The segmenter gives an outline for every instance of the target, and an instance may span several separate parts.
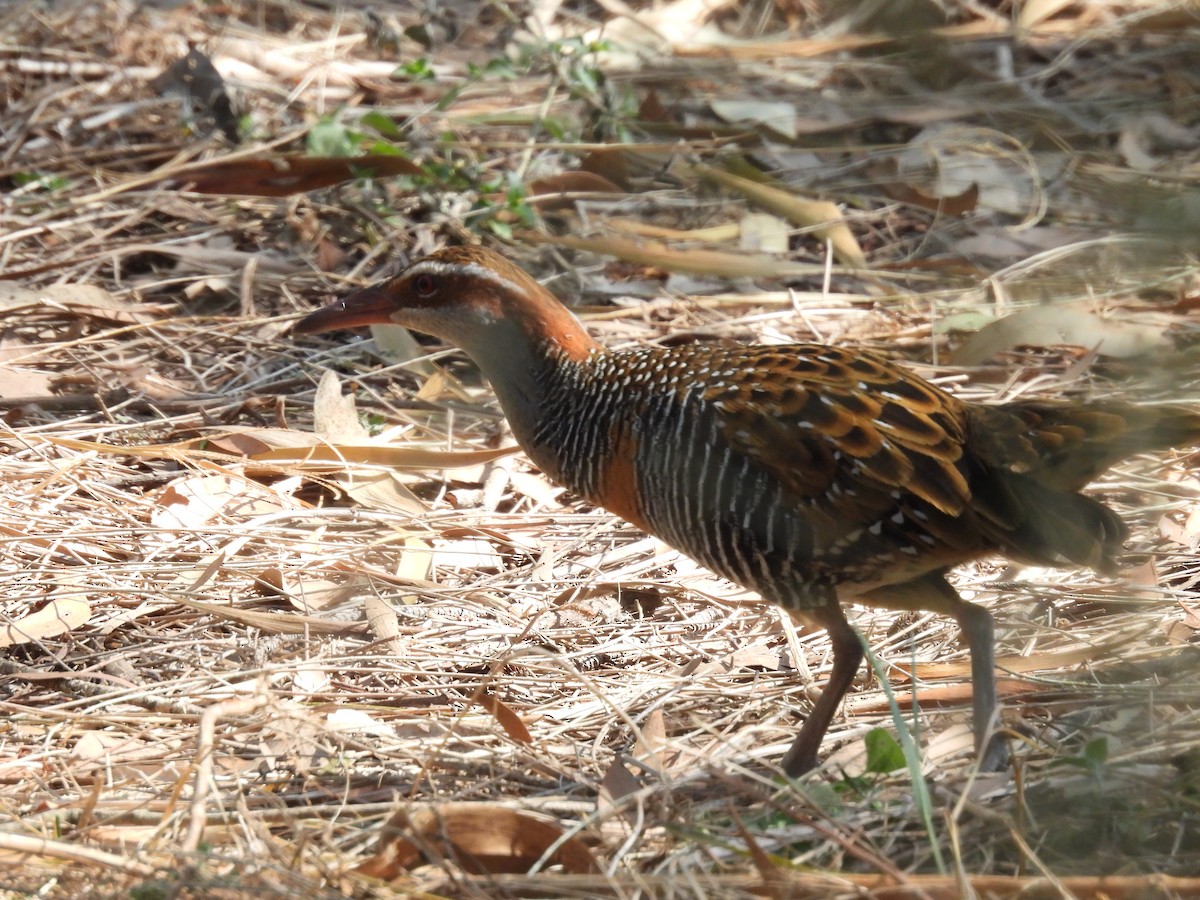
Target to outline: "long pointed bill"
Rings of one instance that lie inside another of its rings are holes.
[[[374,287],[369,287],[354,292],[339,300],[310,314],[295,324],[293,331],[298,334],[311,334],[335,330],[358,328],[375,324],[388,324],[392,322],[390,315],[393,305],[388,293]]]

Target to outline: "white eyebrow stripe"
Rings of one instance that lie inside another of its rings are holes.
[[[521,288],[514,282],[503,277],[493,269],[474,263],[463,264],[459,263],[448,263],[437,260],[426,259],[414,264],[407,270],[407,274],[458,275],[468,275],[489,282],[495,286],[517,293],[521,292]]]

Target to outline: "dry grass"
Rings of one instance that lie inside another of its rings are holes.
[[[971,37],[968,27],[1002,29],[1005,14],[963,3],[945,40],[844,48],[886,25],[780,2],[717,10],[710,23],[739,38],[793,33],[718,52],[707,38],[641,60],[556,57],[479,76],[529,10],[500,5],[460,16],[461,36],[430,51],[435,80],[389,80],[398,59],[360,8],[266,2],[160,7],[111,2],[13,5],[0,12],[0,216],[0,627],[50,609],[44,632],[13,641],[0,655],[0,888],[12,896],[392,896],[424,890],[450,896],[958,895],[968,874],[983,894],[1010,894],[1043,876],[1048,896],[1187,895],[1200,875],[1200,723],[1196,693],[1200,511],[1193,453],[1130,460],[1096,487],[1132,526],[1126,578],[973,566],[957,573],[957,587],[997,612],[1007,723],[1018,736],[1018,775],[972,776],[965,652],[950,622],[864,610],[854,614],[902,700],[913,692],[897,666],[918,665],[928,822],[907,773],[864,773],[864,734],[893,724],[878,680],[864,678],[831,731],[821,772],[790,784],[774,768],[829,666],[827,645],[622,523],[559,494],[518,457],[468,469],[413,472],[351,500],[341,473],[306,479],[298,467],[257,465],[182,442],[232,429],[312,431],[315,384],[326,368],[354,381],[359,408],[397,444],[416,439],[457,451],[504,444],[503,424],[469,364],[446,357],[447,384],[382,363],[370,344],[290,338],[291,316],[441,241],[523,225],[476,203],[481,183],[559,174],[595,143],[623,145],[632,190],[545,214],[544,234],[606,235],[614,218],[684,231],[743,222],[745,202],[689,179],[674,162],[739,149],[800,193],[839,202],[870,269],[827,268],[823,242],[792,232],[789,283],[672,275],[657,266],[519,243],[513,254],[579,304],[609,344],[685,333],[767,341],[798,337],[867,344],[922,362],[922,372],[977,400],[1032,393],[1197,402],[1193,98],[1200,90],[1195,29],[1151,5],[1095,3],[1048,22],[1029,42]],[[274,200],[199,194],[161,180],[191,163],[251,151],[301,151],[324,115],[358,131],[372,109],[399,122],[411,158],[440,166],[441,187],[363,180]],[[468,802],[496,832],[519,810],[563,828],[565,847],[590,851],[600,871],[575,873],[513,853],[522,874],[477,875],[453,859],[423,864],[388,884],[359,876],[394,811]],[[1114,360],[1062,346],[1013,348],[970,370],[945,364],[951,328],[1048,300],[1076,300],[1165,338],[1153,356]],[[888,195],[926,122],[955,130],[943,145],[978,160],[977,181],[1011,184],[1016,210],[988,191],[969,215],[940,215]],[[236,150],[148,86],[196,40],[238,90],[253,136]],[[713,117],[714,100],[791,101],[801,110],[797,141]],[[561,9],[550,23],[569,32],[605,22],[618,41],[626,20],[582,4]],[[714,248],[676,239],[672,249],[711,264]],[[635,112],[652,90],[668,115]],[[38,292],[9,302],[6,285]]]

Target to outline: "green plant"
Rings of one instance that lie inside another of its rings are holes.
[[[1068,766],[1080,768],[1086,771],[1095,778],[1099,779],[1109,754],[1108,742],[1106,737],[1098,737],[1088,742],[1079,755],[1057,759],[1053,762],[1051,766]]]

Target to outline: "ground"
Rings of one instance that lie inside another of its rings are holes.
[[[1134,458],[1094,486],[1132,530],[1119,577],[981,562],[955,572],[957,589],[996,613],[1001,694],[1016,756],[1011,771],[979,776],[971,763],[968,662],[955,626],[938,618],[855,608],[851,617],[878,657],[837,716],[818,772],[789,782],[776,765],[829,669],[827,640],[548,482],[512,446],[490,393],[462,354],[401,334],[292,337],[296,317],[447,242],[485,241],[541,277],[609,346],[649,340],[825,341],[883,351],[971,401],[1029,396],[1200,405],[1197,304],[1197,31],[1191,4],[892,3],[438,4],[425,9],[311,2],[139,3],[9,3],[0,17],[0,706],[0,891],[5,896],[760,896],[962,896],[967,878],[980,896],[1182,896],[1200,893],[1200,723],[1196,691],[1200,509],[1193,448]],[[921,756],[894,757],[897,726],[911,729]]]

